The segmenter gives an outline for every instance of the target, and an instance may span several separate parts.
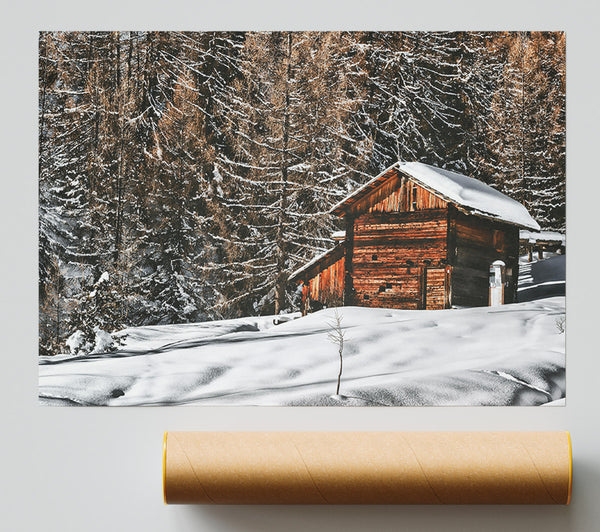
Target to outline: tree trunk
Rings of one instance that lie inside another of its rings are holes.
[[[285,238],[285,230],[287,203],[287,191],[288,169],[289,164],[288,149],[290,121],[290,104],[289,85],[291,73],[292,33],[288,31],[287,46],[287,62],[285,82],[285,97],[282,138],[281,169],[282,183],[280,193],[280,205],[276,240],[277,250],[277,273],[275,291],[275,315],[285,308],[287,279],[286,270],[287,254]]]

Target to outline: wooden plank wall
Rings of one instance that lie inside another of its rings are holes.
[[[404,177],[390,183],[390,190],[386,190],[386,196],[382,199],[376,198],[364,198],[372,202],[368,212],[409,212],[418,210],[435,209],[441,209],[446,208],[447,203],[430,192]]]
[[[431,268],[426,271],[426,309],[441,309],[446,308],[447,301],[446,296],[446,290],[447,284],[446,280],[447,276],[447,268]]]
[[[505,290],[505,303],[515,302],[518,273],[518,247],[519,243],[518,228],[502,223],[463,214],[450,208],[448,229],[449,237],[449,262],[452,266],[451,304],[462,306],[486,306],[489,302],[489,267],[496,260],[503,260],[506,265],[509,284]]]
[[[373,212],[364,214],[356,219],[354,226],[353,276],[355,304],[363,306],[416,309],[425,307],[427,300],[425,295],[428,269],[444,267],[447,257],[446,239],[447,235],[447,209],[430,209],[420,211],[387,213]],[[446,292],[442,282],[434,273],[432,280],[432,293]],[[438,287],[434,288],[436,282],[440,283]],[[431,304],[437,299],[432,297]]]
[[[345,259],[342,255],[342,258],[332,264],[304,283],[303,290],[303,313],[309,312],[312,309],[326,307],[343,306],[344,294]]]

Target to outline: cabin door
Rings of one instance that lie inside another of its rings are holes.
[[[423,268],[423,309],[444,309],[446,305],[446,295],[447,281],[446,268]]]

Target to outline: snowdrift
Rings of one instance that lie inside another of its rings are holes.
[[[565,396],[565,342],[564,327],[565,297],[558,296],[505,306],[427,311],[375,309],[346,307],[340,309],[346,339],[340,396],[334,396],[339,362],[336,346],[326,339],[335,310],[327,309],[274,326],[274,316],[190,324],[132,328],[122,332],[127,335],[126,346],[116,352],[82,357],[41,357],[39,369],[39,397],[42,404],[103,405],[332,405],[540,405],[559,400]]]

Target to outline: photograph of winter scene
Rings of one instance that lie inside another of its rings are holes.
[[[40,32],[39,37],[39,403],[44,405],[109,406],[161,405],[486,406],[565,404],[565,266],[566,252],[565,33],[551,32]]]

